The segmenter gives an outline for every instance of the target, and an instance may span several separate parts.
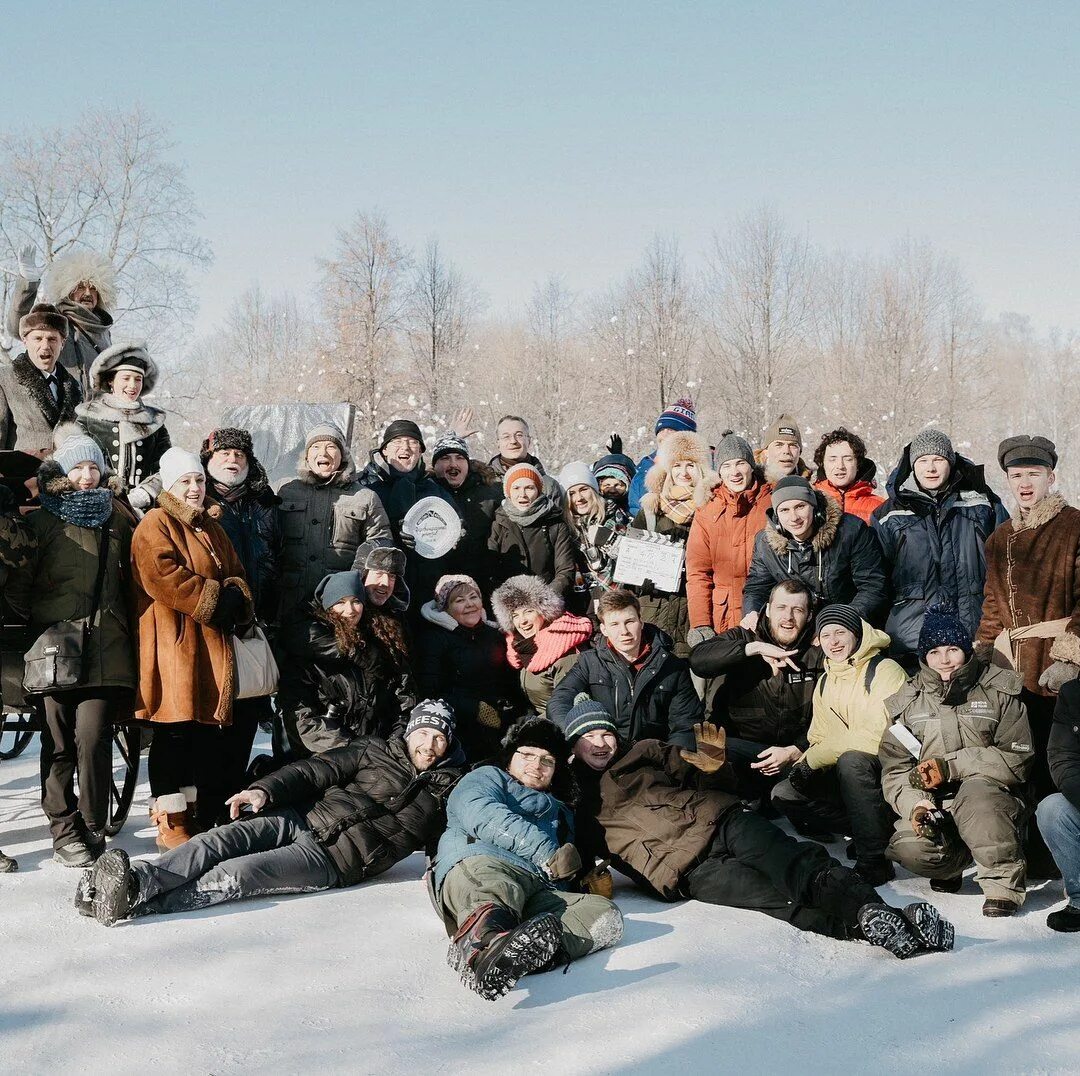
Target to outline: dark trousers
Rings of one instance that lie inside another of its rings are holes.
[[[204,826],[211,826],[228,818],[225,799],[247,786],[245,776],[255,736],[264,711],[269,712],[269,699],[240,700],[235,703],[232,725],[221,727],[188,722],[155,725],[148,760],[148,766],[151,794],[156,797],[178,792],[185,787],[196,787],[198,822]]]
[[[787,922],[798,928],[836,938],[852,938],[855,930],[854,914],[864,903],[878,899],[873,889],[852,878],[852,893],[846,901],[837,901],[831,889],[830,906],[816,906],[813,881],[822,871],[839,866],[820,845],[795,840],[756,813],[736,809],[727,812],[719,822],[708,856],[684,877],[683,889],[690,898],[714,904],[755,910]]]
[[[767,802],[775,784],[782,778],[778,776],[767,776],[757,770],[751,769],[751,764],[759,761],[758,755],[772,745],[729,736],[727,740],[727,760],[731,765],[737,777],[739,795],[746,800],[761,799]]]
[[[42,808],[48,818],[54,846],[58,847],[86,838],[85,829],[99,834],[106,826],[112,779],[112,724],[131,694],[122,690],[88,689],[64,692],[43,698],[44,721],[42,730],[40,763]],[[75,796],[74,783],[77,772],[80,792]]]
[[[227,901],[263,895],[318,891],[341,884],[339,872],[300,814],[290,807],[244,818],[196,835],[184,844],[161,855],[156,862],[141,859],[131,864],[139,883],[136,914],[168,913],[202,908]]]
[[[877,756],[865,752],[852,751],[842,754],[834,767],[814,771],[811,788],[805,796],[796,791],[786,779],[778,783],[772,793],[773,804],[797,827],[823,828],[850,835],[855,840],[858,862],[870,862],[882,859],[892,833],[893,816],[884,799],[881,789],[881,766]]]

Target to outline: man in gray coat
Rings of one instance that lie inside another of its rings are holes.
[[[20,337],[27,350],[8,364],[0,364],[0,448],[17,450],[45,457],[53,448],[53,431],[58,424],[74,421],[76,405],[81,402],[82,394],[78,384],[59,361],[68,332],[68,320],[55,307],[40,303],[20,319]]]
[[[316,586],[325,575],[358,567],[354,562],[363,542],[390,542],[392,537],[388,517],[377,495],[359,484],[354,463],[343,435],[335,425],[328,423],[315,426],[308,434],[296,478],[287,481],[278,488],[282,529],[280,624],[302,617],[307,611]]]

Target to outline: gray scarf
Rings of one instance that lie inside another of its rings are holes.
[[[536,523],[549,513],[553,507],[549,494],[543,493],[537,499],[528,509],[522,510],[516,507],[508,498],[504,498],[502,506],[508,517],[514,522],[523,527],[527,527]]]

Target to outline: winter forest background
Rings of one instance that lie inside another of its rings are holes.
[[[191,282],[213,257],[212,237],[201,234],[199,210],[168,128],[141,110],[91,112],[62,130],[9,129],[0,133],[0,261],[5,311],[19,248],[32,241],[45,261],[79,245],[108,253],[119,270],[120,297],[114,341],[148,339],[163,369],[155,400],[172,414],[173,439],[195,445],[223,409],[237,403],[349,400],[357,406],[357,448],[366,456],[367,443],[395,415],[413,414],[427,431],[442,430],[459,406],[474,406],[482,433],[477,457],[494,453],[493,425],[507,411],[529,418],[538,455],[553,465],[598,455],[610,430],[619,431],[634,458],[648,450],[658,411],[680,395],[694,397],[701,431],[713,442],[729,427],[757,442],[774,417],[785,410],[800,419],[808,458],[821,433],[844,423],[862,434],[883,481],[903,444],[924,425],[938,425],[999,484],[994,452],[999,438],[1022,431],[1046,433],[1058,443],[1062,487],[1080,488],[1071,472],[1080,408],[1080,387],[1070,374],[1080,354],[1076,332],[1036,333],[1025,315],[985,310],[959,262],[924,237],[897,235],[887,256],[823,248],[770,205],[722,207],[692,235],[655,234],[625,273],[596,294],[575,294],[558,274],[539,280],[517,317],[495,316],[487,307],[483,287],[439,240],[439,220],[430,221],[430,239],[412,250],[376,206],[359,205],[342,217],[335,242],[292,293],[268,294],[255,285],[240,290],[220,325],[200,321]]]

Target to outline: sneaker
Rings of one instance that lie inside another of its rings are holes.
[[[74,902],[75,908],[80,915],[88,917],[95,917],[93,902],[94,891],[92,880],[93,868],[87,868],[83,873],[77,885]]]
[[[1068,903],[1062,908],[1052,912],[1048,916],[1046,922],[1050,929],[1061,932],[1075,932],[1080,931],[1080,907]]]
[[[1011,900],[1003,898],[985,898],[982,910],[983,917],[1006,917],[1011,916],[1019,909],[1019,904]]]
[[[109,927],[128,916],[137,900],[138,890],[138,881],[131,869],[128,854],[120,849],[110,849],[99,858],[91,874],[90,885],[93,891],[92,903],[95,917],[99,923]]]
[[[875,887],[895,879],[895,870],[891,862],[883,858],[867,859],[856,861],[854,871],[861,879],[869,885]]]
[[[77,839],[58,847],[54,847],[53,861],[62,866],[72,868],[84,868],[92,866],[96,860],[89,848],[82,840]]]
[[[16,860],[0,851],[0,873],[12,873],[18,870],[18,864]]]
[[[867,904],[861,910],[858,918],[860,931],[864,939],[871,945],[884,948],[899,959],[906,959],[916,954],[920,949],[920,941],[911,923],[902,912],[882,904]]]
[[[945,920],[934,906],[926,902],[916,902],[905,907],[902,912],[911,924],[922,946],[929,951],[949,951],[953,949],[955,940],[955,929],[952,924]]]
[[[963,874],[951,878],[943,879],[931,879],[930,883],[930,887],[932,891],[940,893],[950,893],[952,894],[960,892],[963,885]]]

